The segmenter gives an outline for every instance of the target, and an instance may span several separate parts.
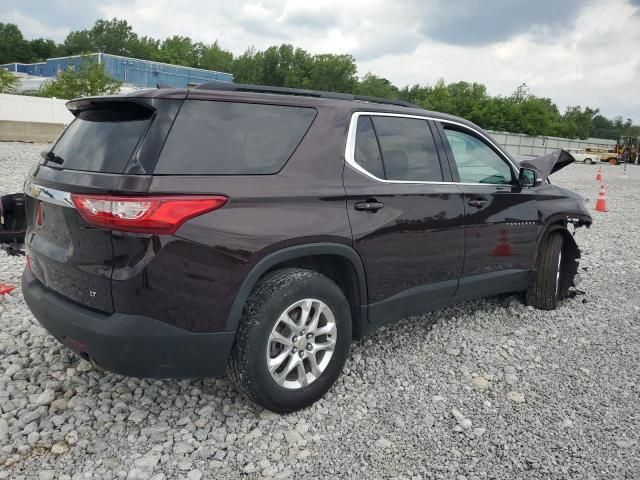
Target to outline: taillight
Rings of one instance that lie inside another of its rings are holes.
[[[227,197],[221,196],[124,196],[79,194],[71,193],[71,199],[85,221],[92,225],[115,230],[140,233],[161,234],[173,234],[187,220],[222,207],[228,201]]]

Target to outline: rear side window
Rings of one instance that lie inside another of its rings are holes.
[[[386,178],[378,144],[370,117],[361,115],[358,119],[354,157],[355,162],[368,172],[381,179]]]
[[[154,174],[185,175],[222,175],[267,174],[277,173],[286,163],[304,136],[316,115],[315,109],[300,107],[227,102],[187,100],[182,107],[155,168]]]
[[[384,116],[371,116],[379,142],[387,180],[418,181],[442,181],[443,177],[435,145],[426,120]]]
[[[57,158],[60,167],[66,169],[110,173],[122,173],[151,120],[152,111],[134,103],[122,102],[101,102],[86,110],[79,112],[75,120],[69,125],[51,151]]]

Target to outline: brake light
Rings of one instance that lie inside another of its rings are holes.
[[[79,194],[71,193],[71,199],[81,215],[89,224],[114,230],[140,233],[161,234],[173,234],[187,220],[222,207],[228,201],[225,196],[124,196]]]

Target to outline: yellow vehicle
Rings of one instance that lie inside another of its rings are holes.
[[[617,148],[613,147],[610,149],[599,147],[589,147],[584,150],[588,153],[596,155],[600,157],[600,161],[609,163],[618,164],[618,155]]]
[[[633,145],[635,148],[635,152],[638,152],[640,149],[640,136],[622,136],[618,139],[617,146],[616,150],[620,156],[619,158],[623,156],[625,152],[630,150]],[[633,163],[635,159],[631,159],[630,162]]]

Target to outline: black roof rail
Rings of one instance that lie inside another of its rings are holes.
[[[207,90],[234,91],[243,92],[266,93],[284,95],[293,95],[327,99],[370,102],[422,109],[422,108],[414,104],[400,100],[394,100],[382,98],[324,91],[302,89],[259,85],[234,83],[219,81],[211,81],[197,85],[194,89]]]
[[[415,104],[405,101],[397,99],[389,99],[378,97],[369,96],[361,95],[353,95],[354,99],[358,101],[370,102],[400,106],[417,109],[424,110],[423,108]]]

